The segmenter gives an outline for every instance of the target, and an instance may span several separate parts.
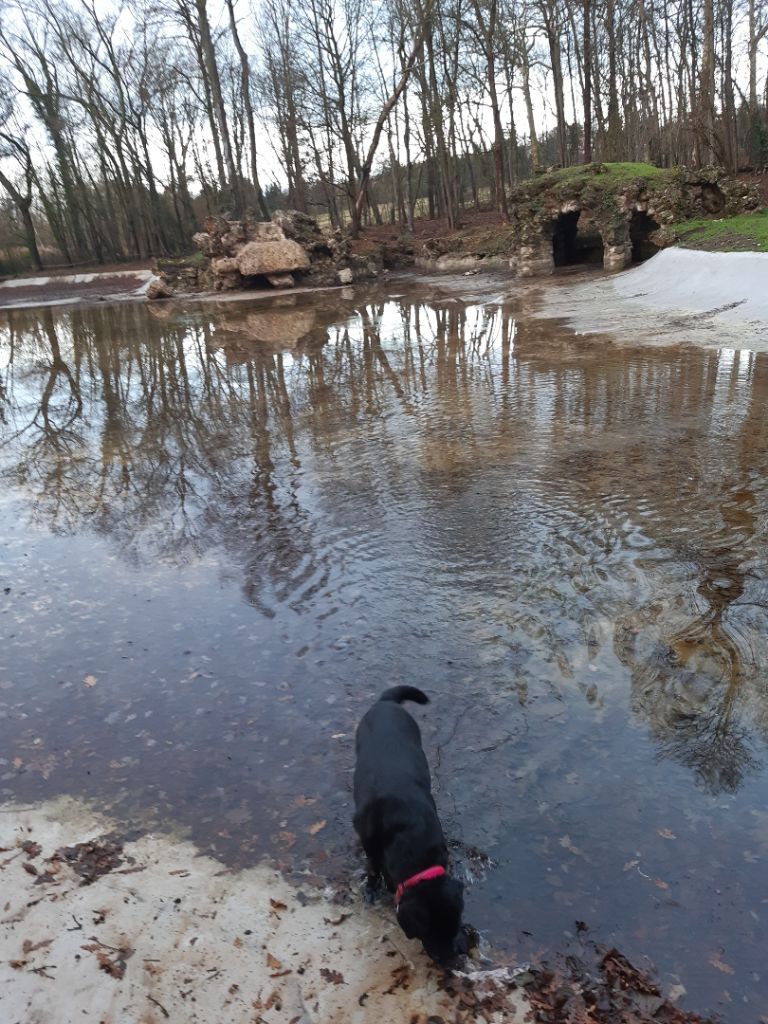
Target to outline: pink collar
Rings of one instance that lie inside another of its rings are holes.
[[[445,875],[445,869],[441,866],[432,866],[410,877],[398,885],[395,892],[395,906],[398,907],[406,890],[418,884],[423,881],[430,880]]]

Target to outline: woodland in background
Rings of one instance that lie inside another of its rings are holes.
[[[642,161],[656,164],[763,168],[768,162],[767,0],[503,0],[307,0],[299,6],[286,0],[165,0],[131,0],[107,13],[93,1],[0,3],[0,272],[22,253],[31,265],[104,263],[189,252],[191,237],[209,213],[269,215],[276,207],[293,207],[354,234],[365,224],[389,219],[411,230],[415,216],[443,217],[450,229],[458,225],[463,206],[489,202],[506,220],[509,186],[545,167],[604,161]]]

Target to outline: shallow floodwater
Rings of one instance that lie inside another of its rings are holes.
[[[555,321],[532,320],[506,284],[458,278],[274,300],[188,307],[128,305],[4,312],[0,321],[0,797],[26,801],[64,793],[87,796],[131,826],[177,829],[230,865],[272,856],[286,869],[353,886],[360,866],[350,826],[354,726],[372,698],[395,682],[417,683],[431,693],[432,705],[414,711],[422,725],[444,824],[467,884],[467,915],[501,957],[548,956],[577,942],[577,920],[597,942],[617,946],[640,966],[652,965],[683,1006],[754,1024],[768,1011],[768,774],[768,549],[768,355],[676,347],[636,348],[576,337]]]

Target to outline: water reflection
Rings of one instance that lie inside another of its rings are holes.
[[[4,793],[30,799],[53,790],[79,790],[159,823],[182,823],[204,847],[235,860],[264,852],[346,877],[352,856],[349,827],[350,732],[371,694],[395,681],[421,680],[437,697],[424,725],[442,807],[455,842],[491,851],[499,866],[472,897],[495,942],[507,940],[506,895],[514,890],[521,922],[535,918],[539,942],[553,941],[576,916],[598,923],[616,940],[655,944],[655,957],[712,995],[719,981],[691,966],[690,938],[738,843],[755,858],[722,920],[744,939],[744,963],[762,925],[749,918],[768,844],[752,816],[764,803],[763,765],[768,727],[765,563],[768,357],[685,349],[630,350],[564,336],[556,325],[526,319],[524,306],[471,295],[457,283],[418,290],[281,299],[270,307],[236,304],[190,310],[122,305],[84,310],[7,311],[0,327],[0,411],[8,632],[0,674],[0,748],[9,767],[0,780]],[[633,885],[654,873],[681,887],[675,902],[630,886],[622,870],[640,851],[656,861]],[[675,823],[676,853],[648,847],[665,820]],[[738,821],[728,818],[724,799],[740,800]],[[695,858],[700,880],[692,883],[682,867]],[[81,686],[86,671],[100,679],[91,692]],[[308,828],[322,819],[322,850]]]

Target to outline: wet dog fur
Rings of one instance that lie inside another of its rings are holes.
[[[427,705],[429,699],[420,689],[408,686],[397,686],[385,691],[361,719],[356,734],[356,764],[354,776],[355,828],[368,859],[367,899],[372,899],[380,876],[392,893],[407,879],[432,866],[448,867],[448,850],[431,791],[429,767],[422,747],[420,730],[412,716],[399,705],[405,700]],[[420,939],[428,955],[440,963],[447,963],[467,951],[467,940],[462,927],[463,887],[461,882],[446,874],[405,889],[397,909],[398,922],[407,937]]]

